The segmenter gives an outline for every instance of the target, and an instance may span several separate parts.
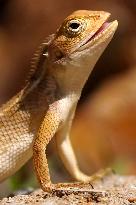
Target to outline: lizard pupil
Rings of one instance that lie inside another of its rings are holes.
[[[74,22],[70,24],[69,27],[74,30],[78,29],[80,25],[80,24],[76,22]]]

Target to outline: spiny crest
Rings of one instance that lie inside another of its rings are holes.
[[[53,39],[54,35],[53,33],[52,35],[51,35],[43,41],[34,54],[31,60],[30,65],[30,69],[28,77],[26,81],[27,83],[30,80],[36,80],[40,75],[43,69],[43,67],[41,66],[44,61],[45,61],[48,56],[48,50],[47,52],[48,46],[49,44],[52,39]]]

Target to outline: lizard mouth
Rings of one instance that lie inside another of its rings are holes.
[[[86,43],[87,43],[99,35],[105,30],[106,30],[106,27],[107,29],[110,24],[110,22],[104,22],[102,25],[96,32]]]
[[[85,40],[82,45],[79,47],[78,51],[81,51],[94,45],[96,41],[99,41],[102,37],[103,36],[107,36],[110,30],[115,30],[113,29],[117,26],[117,22],[116,20],[112,22],[105,21],[97,30],[92,36],[91,34],[87,40],[86,38],[86,42]],[[107,35],[106,34],[107,32]]]

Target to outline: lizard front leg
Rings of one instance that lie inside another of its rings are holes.
[[[44,191],[50,192],[53,188],[53,186],[51,182],[50,177],[47,159],[46,156],[46,148],[48,144],[52,138],[55,134],[58,129],[60,122],[59,114],[55,108],[56,107],[52,105],[48,107],[50,108],[49,109],[44,119],[43,120],[38,133],[34,142],[33,149],[33,159],[34,165],[38,180],[39,180],[41,187]]]

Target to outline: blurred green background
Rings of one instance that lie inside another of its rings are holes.
[[[112,13],[111,20],[116,18],[119,22],[119,27],[112,41],[97,64],[84,89],[79,103],[71,133],[71,138],[81,169],[90,174],[98,170],[103,167],[112,166],[118,173],[129,174],[136,174],[136,83],[136,0],[86,0],[82,1],[76,0],[71,0],[67,1],[61,0],[56,1],[54,0],[47,1],[43,0],[25,0],[21,1],[15,0],[0,0],[0,104],[4,103],[22,88],[30,69],[30,60],[34,52],[45,37],[52,33],[54,33],[65,17],[75,10],[81,9],[96,10],[104,10]],[[13,177],[0,184],[0,197],[7,195],[15,190],[30,187],[38,187],[34,174],[31,160],[17,173]],[[72,180],[64,168],[56,154],[57,151],[54,142],[49,145],[48,152],[50,169],[53,181],[61,181]]]

